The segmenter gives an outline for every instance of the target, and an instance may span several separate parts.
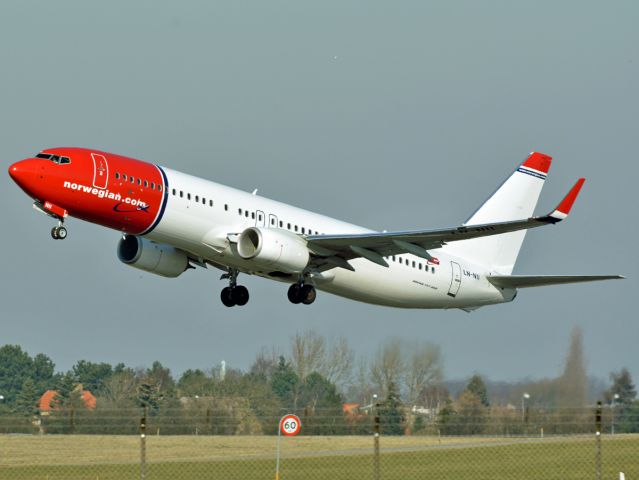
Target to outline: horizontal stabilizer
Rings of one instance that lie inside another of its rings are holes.
[[[523,288],[562,284],[567,284],[626,278],[620,275],[589,275],[579,276],[563,275],[525,276],[508,276],[487,276],[488,281],[494,285],[501,288]]]

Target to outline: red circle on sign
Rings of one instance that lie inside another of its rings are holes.
[[[301,428],[301,422],[298,416],[292,414],[288,414],[281,418],[280,423],[280,429],[282,434],[286,436],[294,436],[298,434]]]

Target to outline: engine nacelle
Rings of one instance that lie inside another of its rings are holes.
[[[137,236],[131,235],[125,235],[119,242],[117,250],[118,258],[124,263],[128,265],[148,272],[167,277],[176,277],[183,273],[188,267],[188,258],[185,252],[163,244],[158,244]]]
[[[251,227],[243,231],[238,237],[237,246],[239,256],[246,260],[252,260],[259,266],[273,270],[288,273],[301,273],[310,261],[310,254],[304,240],[298,236],[285,230]]]

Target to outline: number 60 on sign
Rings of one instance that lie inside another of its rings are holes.
[[[286,436],[294,436],[298,434],[301,428],[301,422],[299,418],[295,415],[289,414],[281,418],[280,425],[280,429],[282,434]]]

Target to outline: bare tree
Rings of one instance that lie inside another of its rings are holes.
[[[324,360],[324,364],[320,372],[327,380],[334,384],[343,386],[350,381],[353,367],[354,357],[354,353],[345,337],[340,337],[336,342],[332,344],[328,352],[328,357]]]
[[[368,405],[371,401],[373,393],[377,393],[373,387],[370,380],[370,369],[366,357],[362,356],[358,358],[353,367],[352,379],[347,386],[346,391],[346,398],[359,402],[363,405]]]
[[[314,372],[320,373],[324,370],[326,363],[326,339],[322,336],[313,330],[309,330],[303,333],[296,333],[291,339],[291,365],[300,380],[304,380],[308,375]]]
[[[439,384],[442,378],[441,352],[439,346],[429,343],[414,343],[403,349],[406,358],[404,362],[405,370],[404,376],[406,384],[406,388],[407,398],[409,405],[416,405],[425,390],[429,387]]]
[[[370,376],[373,383],[378,389],[379,393],[385,396],[388,392],[389,387],[392,383],[398,386],[402,384],[404,369],[404,363],[402,357],[402,346],[400,340],[396,339],[389,339],[380,346],[377,354],[370,367]]]
[[[120,405],[130,401],[135,397],[138,379],[133,371],[128,370],[113,374],[113,375],[104,380],[100,390],[101,397],[117,405]]]
[[[559,380],[559,405],[563,407],[584,407],[587,402],[586,396],[587,384],[587,377],[583,347],[583,334],[581,328],[575,326],[571,333],[571,341],[563,372]]]
[[[262,347],[262,349],[258,352],[254,361],[249,370],[250,373],[258,375],[263,375],[267,378],[270,378],[277,368],[280,354],[273,346],[270,351],[266,347]]]

